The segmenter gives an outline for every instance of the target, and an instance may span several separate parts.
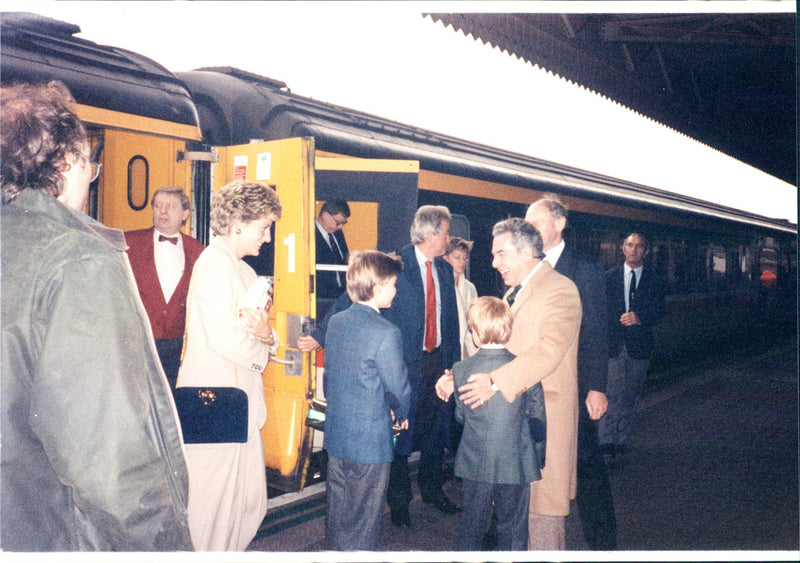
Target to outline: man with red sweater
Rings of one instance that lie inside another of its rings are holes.
[[[142,301],[148,315],[160,360],[171,388],[175,387],[183,344],[186,310],[186,299],[194,263],[204,249],[203,245],[195,239],[179,231],[190,215],[190,199],[180,187],[162,187],[155,192],[151,201],[154,227],[124,233],[129,247],[127,252]]]

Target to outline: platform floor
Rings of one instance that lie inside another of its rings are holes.
[[[800,524],[798,518],[798,344],[792,339],[752,352],[745,351],[653,377],[648,381],[622,465],[610,473],[617,517],[619,552],[604,553],[587,552],[574,502],[567,524],[567,553],[536,554],[536,560],[697,560],[749,560],[798,559]],[[290,517],[251,544],[249,551],[284,552],[306,552],[309,561],[420,560],[485,561],[531,560],[530,554],[463,554],[451,552],[458,516],[446,516],[422,502],[414,483],[415,496],[410,508],[414,528],[410,531],[393,527],[385,515],[380,542],[381,554],[339,554],[320,552],[324,547],[324,484],[320,484],[303,509],[297,508],[293,526]],[[460,482],[451,479],[444,488],[453,500],[460,501]]]

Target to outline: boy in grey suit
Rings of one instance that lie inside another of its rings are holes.
[[[390,306],[396,293],[395,286],[397,275],[403,268],[402,259],[376,251],[365,251],[352,253],[346,277],[347,292],[353,303],[349,308],[332,316],[328,325],[325,339],[326,367],[323,384],[327,401],[324,447],[328,453],[326,529],[328,550],[376,550],[389,474],[390,463],[394,459],[392,421],[407,430],[411,395],[399,329],[380,315],[379,310]]]
[[[495,394],[485,403],[474,409],[466,407],[456,394],[456,419],[465,425],[455,461],[455,474],[462,479],[462,511],[455,548],[464,551],[479,551],[490,522],[493,508],[497,517],[498,549],[502,551],[526,550],[528,543],[528,508],[531,482],[541,479],[540,469],[544,466],[545,436],[545,411],[542,385],[538,383],[509,403],[499,394]],[[479,350],[475,355],[455,364],[452,370],[456,388],[463,386],[472,373],[489,373],[512,360],[516,357],[503,346],[510,338],[513,320],[509,305],[496,297],[481,297],[470,305],[467,315],[469,328]]]

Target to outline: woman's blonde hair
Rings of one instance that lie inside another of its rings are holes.
[[[375,286],[383,283],[396,276],[402,271],[404,266],[401,258],[394,253],[388,254],[375,250],[355,251],[350,255],[346,277],[347,292],[352,302],[364,302],[373,298]]]
[[[482,344],[506,344],[511,336],[513,318],[510,308],[506,302],[496,297],[486,296],[479,298],[471,303],[467,312],[468,327],[473,331]]]
[[[276,193],[272,188],[262,183],[242,180],[236,180],[224,186],[213,196],[211,204],[210,225],[214,234],[221,236],[229,234],[232,227],[235,222],[247,223],[265,216],[273,222],[281,218],[282,206]]]

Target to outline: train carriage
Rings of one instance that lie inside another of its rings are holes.
[[[658,329],[655,366],[665,367],[757,333],[794,326],[796,305],[796,225],[524,155],[507,152],[293,94],[285,83],[228,67],[205,68],[173,75],[152,61],[123,50],[105,47],[73,37],[79,27],[32,15],[4,16],[2,23],[2,81],[60,79],[69,86],[93,135],[93,148],[103,167],[92,214],[106,224],[127,230],[149,225],[148,193],[162,184],[181,185],[193,198],[191,232],[207,243],[209,203],[212,192],[231,180],[242,178],[266,182],[278,191],[285,213],[275,225],[274,242],[252,264],[260,273],[275,277],[275,298],[270,317],[284,340],[275,362],[270,362],[263,376],[269,416],[262,434],[270,486],[288,491],[301,489],[308,481],[312,453],[321,446],[320,436],[307,422],[310,404],[318,398],[324,356],[300,353],[296,341],[331,304],[315,296],[315,273],[331,267],[315,264],[314,218],[321,202],[335,198],[347,200],[353,212],[345,230],[350,249],[397,250],[409,241],[409,225],[419,204],[446,204],[454,215],[450,233],[476,240],[468,275],[481,294],[499,294],[504,288],[491,267],[491,227],[498,219],[524,215],[527,205],[545,193],[557,193],[570,210],[568,239],[581,250],[602,260],[608,268],[621,263],[620,241],[626,232],[639,229],[651,238],[651,261],[667,282],[668,316]]]

